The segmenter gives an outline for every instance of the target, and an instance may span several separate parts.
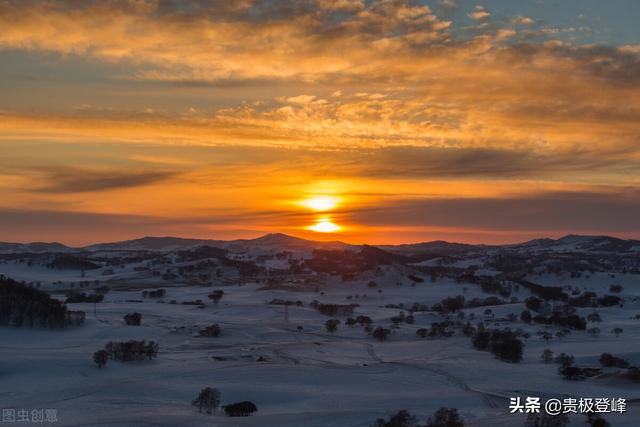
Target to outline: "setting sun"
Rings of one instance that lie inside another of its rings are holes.
[[[310,230],[318,232],[327,233],[331,233],[336,232],[340,230],[340,226],[337,225],[327,219],[323,219],[314,225],[309,227]]]
[[[333,209],[338,205],[339,200],[337,197],[329,196],[316,196],[302,201],[301,204],[310,209],[317,211],[325,211]]]
[[[0,394],[3,398],[1,422],[47,423],[47,427],[104,425],[333,427],[354,426],[594,426],[640,427],[640,25],[640,0],[84,0],[0,0]]]

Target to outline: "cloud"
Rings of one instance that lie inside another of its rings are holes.
[[[341,85],[352,82],[408,84],[442,68],[467,70],[476,60],[500,68],[505,66],[494,57],[499,49],[510,49],[508,39],[515,35],[509,27],[485,26],[470,37],[454,36],[451,29],[452,22],[439,19],[427,5],[401,0],[378,0],[370,2],[345,0],[337,1],[312,0],[275,2],[259,1],[206,2],[186,1],[177,6],[167,2],[143,1],[92,2],[60,1],[28,2],[10,0],[0,3],[0,49],[59,53],[66,57],[85,57],[132,65],[135,70],[120,74],[119,79],[145,81],[179,85],[211,85],[215,87],[235,87],[278,84],[283,82],[334,83]],[[584,60],[590,61],[595,72],[600,74],[603,68],[610,70],[612,79],[620,75],[615,69],[631,65],[628,75],[634,75],[639,53],[612,48],[607,52],[598,51],[592,46],[577,46],[562,51],[538,44],[523,61],[546,60],[546,67],[567,66],[579,70]],[[532,37],[553,37],[527,16],[516,16],[514,22],[529,26],[527,34]],[[477,20],[484,21],[491,15],[482,5],[468,15]]]
[[[193,221],[188,219],[145,215],[117,214],[59,210],[0,209],[0,232],[4,241],[17,242],[48,241],[58,241],[68,245],[82,246],[94,243],[118,241],[149,236],[158,236],[171,235],[183,237],[206,238],[233,238],[253,236],[261,232],[249,227],[226,228],[211,218],[206,221]]]
[[[487,19],[491,16],[491,13],[486,10],[483,6],[476,6],[475,10],[472,12],[468,13],[468,16],[473,19],[479,21],[483,21]]]
[[[523,150],[515,150],[476,148],[452,148],[432,147],[428,148],[412,147],[395,147],[366,152],[360,158],[350,155],[354,160],[354,175],[403,179],[412,178],[460,179],[469,178],[496,179],[529,179],[542,176],[547,180],[570,180],[586,173],[624,176],[640,166],[640,161],[627,158],[623,155],[604,156],[594,153],[575,151],[551,155]],[[348,172],[349,167],[343,169]]]
[[[512,21],[514,24],[525,25],[527,26],[532,25],[536,22],[535,20],[527,16],[524,16],[520,15],[515,17]]]
[[[40,171],[39,175],[45,175],[40,180],[46,182],[30,190],[31,191],[50,193],[75,193],[111,190],[144,186],[157,183],[176,176],[176,172],[155,170],[141,171],[95,170],[86,168],[67,167],[63,168],[46,168]]]
[[[232,2],[233,6],[225,6],[223,1],[210,4],[199,2],[186,2],[180,7],[168,7],[159,2],[86,2],[62,1],[28,2],[8,1],[0,4],[0,47],[87,56],[107,61],[130,61],[142,66],[135,76],[142,79],[160,80],[214,81],[221,79],[264,79],[297,77],[308,80],[333,72],[342,71],[362,62],[365,47],[381,54],[389,54],[446,38],[448,23],[438,20],[428,7],[405,1],[375,1],[365,6],[364,2],[346,0],[337,2],[321,1],[271,2]],[[361,50],[351,59],[338,53],[347,50]]]
[[[450,8],[453,9],[458,7],[457,0],[440,0],[440,5],[446,8]]]
[[[526,16],[502,19],[481,6],[471,11],[472,27],[461,28],[438,13],[452,13],[436,1],[433,10],[422,2],[394,0],[329,0],[201,2],[125,1],[101,2],[0,0],[0,55],[29,56],[29,71],[47,61],[47,70],[62,65],[73,72],[63,80],[41,81],[16,96],[26,83],[13,80],[0,114],[0,145],[14,149],[3,151],[1,190],[6,206],[40,206],[59,201],[65,210],[152,212],[189,221],[213,201],[233,210],[288,197],[294,191],[305,192],[310,181],[331,180],[344,192],[378,190],[393,199],[435,191],[450,199],[473,192],[508,210],[513,196],[494,189],[525,187],[576,189],[605,183],[623,190],[638,184],[640,157],[640,49],[636,45],[616,46],[579,43],[581,29],[552,27]],[[389,209],[413,211],[416,217],[454,208],[492,212],[484,201],[470,201],[460,202],[426,201],[421,215],[417,205],[388,205]],[[25,170],[8,172],[17,157]],[[520,196],[518,206],[532,206],[535,202]],[[101,72],[87,83],[83,78],[99,67]],[[588,207],[584,200],[571,196],[574,206]],[[551,198],[534,198],[549,210]],[[276,221],[269,215],[246,222]],[[468,226],[491,226],[461,218]],[[153,195],[136,189],[153,185]],[[569,206],[567,193],[557,206]],[[20,152],[26,143],[39,149]],[[233,222],[224,212],[211,214]],[[180,200],[168,204],[169,195]],[[101,190],[100,197],[86,197]]]
[[[492,230],[496,232],[513,231],[517,232],[526,231],[543,235],[549,232],[573,233],[590,233],[599,232],[640,234],[640,225],[637,220],[640,214],[640,194],[637,189],[631,189],[628,195],[585,192],[555,192],[508,198],[452,198],[397,200],[384,206],[345,213],[355,223],[381,227],[410,226],[451,227],[462,229]]]

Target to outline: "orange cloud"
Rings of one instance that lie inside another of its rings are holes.
[[[29,52],[32,58],[66,66],[108,64],[105,76],[84,95],[85,84],[69,78],[65,83],[84,106],[76,109],[62,95],[53,102],[39,102],[51,95],[40,88],[60,87],[54,79],[26,87],[31,104],[17,96],[0,100],[0,145],[3,149],[0,209],[18,206],[30,211],[44,205],[64,213],[89,215],[91,225],[105,214],[137,223],[150,216],[167,225],[179,218],[196,225],[189,232],[205,230],[267,230],[271,227],[304,230],[316,220],[291,203],[312,195],[332,194],[344,201],[344,211],[335,212],[335,222],[355,239],[378,227],[403,228],[402,224],[387,218],[410,210],[413,230],[459,230],[444,219],[455,206],[486,208],[485,201],[517,199],[530,207],[543,198],[548,207],[556,199],[531,196],[537,192],[623,193],[640,185],[640,49],[636,46],[579,45],[557,39],[561,31],[520,15],[499,26],[483,6],[471,12],[475,27],[453,31],[453,22],[439,18],[428,6],[408,1],[313,0],[296,2],[183,2],[181,9],[157,1],[78,2],[52,1],[32,2],[8,1],[0,2],[0,51]],[[467,218],[463,229],[480,235],[496,225]],[[442,224],[429,224],[427,212],[441,212]],[[597,222],[582,221],[583,228],[603,226],[602,215]],[[569,197],[567,203],[587,205],[578,197]],[[329,182],[325,193],[312,187]]]

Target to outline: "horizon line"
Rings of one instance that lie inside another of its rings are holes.
[[[386,243],[378,244],[362,242],[358,243],[350,243],[338,239],[326,240],[316,240],[281,232],[267,232],[256,237],[250,238],[224,239],[196,237],[185,237],[173,235],[148,235],[121,240],[107,241],[102,241],[81,245],[71,245],[58,241],[0,241],[0,244],[18,244],[22,245],[39,244],[58,244],[70,249],[84,249],[92,246],[132,242],[147,239],[169,239],[201,241],[222,242],[226,243],[244,241],[253,241],[273,235],[279,235],[308,242],[327,244],[335,243],[353,246],[395,246],[414,245],[439,242],[454,244],[476,246],[508,246],[522,244],[533,241],[547,239],[556,241],[570,236],[589,238],[609,238],[629,241],[638,240],[633,238],[626,238],[603,234],[590,234],[568,233],[556,238],[547,236],[543,236],[521,241],[516,241],[509,243],[474,243],[459,241],[452,241],[440,239],[416,241],[410,242],[390,244]]]

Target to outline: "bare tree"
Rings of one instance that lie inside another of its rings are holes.
[[[333,333],[337,331],[337,327],[340,322],[340,320],[336,319],[330,319],[325,322],[325,327],[328,332]]]
[[[385,328],[379,327],[377,327],[373,332],[373,337],[380,342],[385,341],[391,332],[390,330]]]
[[[107,351],[103,350],[98,350],[100,351],[96,351],[93,355],[93,358],[94,362],[99,366],[97,367],[101,368],[107,364],[108,359],[108,355]]]
[[[211,415],[220,404],[220,392],[215,388],[210,387],[206,387],[200,391],[199,395],[192,402],[192,406],[197,407],[201,414],[204,408],[207,414]]]
[[[458,413],[457,408],[452,408],[440,407],[429,419],[425,427],[464,427],[464,423]]]

